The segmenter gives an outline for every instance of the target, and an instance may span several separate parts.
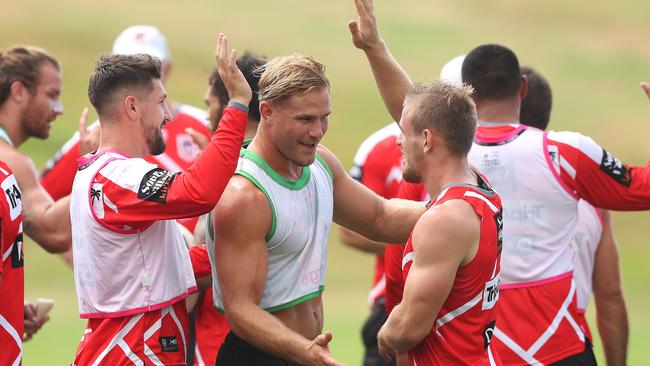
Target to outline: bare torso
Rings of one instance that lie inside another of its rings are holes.
[[[299,333],[310,340],[313,339],[321,333],[323,325],[323,310],[322,297],[319,295],[318,297],[304,302],[292,307],[276,312],[272,314],[281,321],[289,328]]]

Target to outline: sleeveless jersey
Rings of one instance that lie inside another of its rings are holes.
[[[484,131],[494,127],[479,127],[469,158],[490,180],[495,190],[499,192],[503,203],[504,219],[501,289],[501,298],[498,314],[500,321],[495,331],[495,348],[504,364],[514,365],[555,362],[584,350],[584,334],[576,322],[577,314],[573,276],[573,251],[570,245],[575,236],[575,229],[578,224],[577,196],[566,187],[559,178],[559,166],[566,163],[556,148],[547,143],[547,134],[538,129],[515,125],[506,133],[494,139]]]
[[[479,177],[479,184],[475,186],[464,184],[452,185],[441,192],[429,209],[450,200],[461,199],[470,204],[481,221],[479,245],[476,255],[470,262],[458,268],[451,291],[441,307],[433,327],[430,332],[419,345],[409,351],[409,358],[411,365],[427,366],[432,365],[500,365],[499,357],[492,351],[490,344],[497,318],[496,311],[499,293],[501,244],[501,231],[503,227],[501,201],[499,197],[485,181]],[[411,266],[417,259],[417,253],[413,251],[412,236],[406,245],[402,262],[404,281],[408,281],[408,276]]]
[[[113,202],[107,191],[108,186],[114,184],[127,190],[132,189],[142,193],[142,179],[146,172],[154,172],[148,181],[153,187],[164,180],[156,176],[156,167],[141,159],[129,159],[116,152],[109,151],[86,160],[80,159],[81,166],[74,180],[71,201],[71,217],[73,242],[75,283],[78,295],[80,316],[84,318],[104,318],[121,317],[163,308],[181,300],[196,288],[188,252],[181,234],[174,221],[162,220],[147,222],[144,227],[135,227],[125,224],[118,228],[109,226],[104,221],[109,211],[120,212],[120,207]],[[137,217],[132,216],[133,226],[139,221]],[[106,180],[97,180],[99,175]]]
[[[396,141],[400,131],[398,125],[393,122],[372,134],[362,142],[354,158],[354,164],[350,171],[350,176],[364,185],[380,196],[387,198],[396,198],[402,176],[402,155],[401,150]],[[376,255],[375,268],[371,291],[369,293],[368,299],[370,304],[374,303],[380,298],[384,296],[386,285],[386,278],[384,266],[384,253]]]
[[[0,213],[0,253],[2,260],[0,267],[0,291],[2,298],[0,302],[0,365],[19,365],[22,358],[22,346],[24,318],[24,287],[22,213],[22,202],[21,193],[12,171],[7,164],[0,160]]]
[[[269,312],[280,311],[319,296],[324,289],[327,258],[328,239],[333,217],[333,177],[329,168],[319,155],[312,165],[303,168],[302,175],[298,180],[292,181],[280,176],[259,156],[248,150],[242,150],[236,173],[249,180],[266,195],[272,210],[272,225],[266,237],[268,254],[268,266],[265,288],[259,306]],[[215,266],[214,249],[214,236],[210,225],[208,229],[207,247],[212,265],[214,304],[219,311],[223,312],[223,302]]]

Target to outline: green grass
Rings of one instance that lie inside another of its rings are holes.
[[[61,60],[64,71],[63,102],[67,113],[56,121],[49,141],[30,141],[22,147],[40,167],[76,128],[79,112],[88,103],[85,91],[93,60],[102,52],[110,51],[113,39],[124,27],[137,23],[158,25],[167,36],[174,60],[174,70],[168,89],[173,99],[200,106],[212,61],[216,33],[224,30],[238,49],[250,49],[270,57],[295,52],[312,55],[326,64],[332,84],[333,115],[325,142],[348,167],[357,146],[363,138],[390,120],[378,96],[363,55],[351,46],[346,23],[355,16],[352,0],[322,2],[289,0],[232,2],[199,0],[189,2],[159,1],[132,1],[92,2],[77,0],[46,1],[25,0],[4,3],[0,15],[0,48],[22,43],[44,46]],[[480,1],[422,0],[399,2],[378,0],[375,5],[384,36],[393,52],[414,79],[433,79],[445,61],[483,42],[504,43],[516,51],[522,63],[533,65],[546,75],[554,89],[555,101],[551,128],[578,130],[590,135],[625,161],[644,165],[650,153],[647,137],[650,133],[650,108],[637,83],[647,78],[650,67],[650,30],[647,25],[650,2],[638,0],[610,2],[548,0],[541,2],[509,0]],[[57,301],[49,323],[25,348],[24,366],[69,364],[84,327],[78,318],[72,275],[59,258],[48,255],[30,242],[26,249],[26,298],[51,297]],[[349,365],[360,364],[362,348],[358,331],[367,314],[366,296],[371,276],[372,258],[344,247],[334,238],[331,243],[326,300],[326,328],[334,332],[333,353]],[[630,365],[643,364],[650,354],[650,317],[645,308],[650,301],[647,288],[649,213],[615,214],[617,238],[621,246],[621,258],[631,326]]]

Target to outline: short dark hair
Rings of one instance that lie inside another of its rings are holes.
[[[161,62],[158,58],[143,54],[137,54],[135,55],[104,55],[100,57],[93,72],[90,77],[88,89],[88,96],[91,103],[99,115],[104,115],[108,113],[107,108],[113,101],[119,91],[123,89],[136,89],[150,91],[153,87],[153,79],[161,79]]]
[[[413,123],[414,130],[419,133],[425,129],[433,129],[442,136],[447,145],[447,149],[453,154],[459,156],[466,156],[472,147],[477,123],[477,114],[475,104],[472,98],[473,89],[467,85],[457,86],[437,80],[430,84],[416,83],[412,85],[406,97],[406,101],[416,101],[416,108]]]
[[[59,62],[45,50],[37,47],[29,46],[14,46],[6,50],[0,52],[0,105],[4,104],[11,92],[11,86],[14,82],[19,81],[34,95],[39,79],[40,66],[48,62],[58,70],[60,70]]]
[[[526,76],[528,81],[527,88],[527,95],[522,99],[520,111],[520,123],[530,126],[545,130],[548,125],[552,108],[552,91],[548,82],[541,73],[529,66],[523,66],[521,69],[521,74]]]
[[[261,74],[260,67],[266,64],[265,58],[257,56],[247,51],[237,59],[237,65],[246,79],[252,91],[252,98],[249,104],[249,112],[248,116],[252,120],[259,122],[260,118],[258,94],[259,90],[259,82]],[[215,68],[209,77],[210,93],[218,98],[224,107],[229,101],[229,96],[221,78]]]
[[[475,92],[474,97],[479,100],[499,100],[512,97],[518,93],[520,86],[520,69],[518,60],[514,52],[506,47],[495,44],[487,44],[476,47],[467,55],[462,66],[462,78],[463,82],[473,87]]]

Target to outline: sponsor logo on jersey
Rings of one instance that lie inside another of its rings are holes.
[[[601,164],[600,169],[607,174],[613,179],[617,182],[624,186],[629,187],[631,183],[631,171],[628,166],[624,165],[621,161],[611,154],[604,150],[603,151],[603,156]]]
[[[175,336],[161,336],[160,338],[159,336],[159,341],[161,348],[162,352],[177,352],[179,351],[179,347],[178,342]]]
[[[176,174],[160,168],[155,168],[145,174],[141,182],[138,192],[138,198],[149,201],[165,204],[167,199],[169,188]]]
[[[23,246],[23,234],[19,233],[15,241],[13,246],[11,255],[12,261],[12,268],[18,268],[23,267],[24,263]]]
[[[493,308],[496,304],[499,298],[499,288],[498,288],[500,280],[500,276],[498,273],[493,279],[485,283],[483,294],[482,310],[488,310]]]
[[[496,322],[497,321],[493,320],[487,325],[482,334],[484,343],[484,349],[487,349],[494,335],[494,330]]]
[[[22,210],[22,196],[14,175],[12,174],[2,181],[0,186],[5,195],[6,200],[8,204],[10,212],[10,219],[13,221],[21,214]]]

